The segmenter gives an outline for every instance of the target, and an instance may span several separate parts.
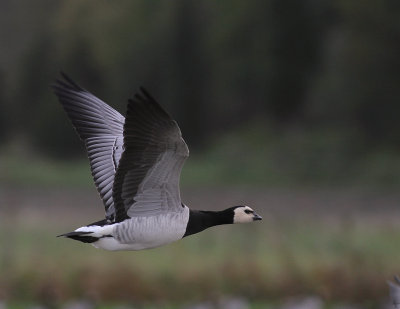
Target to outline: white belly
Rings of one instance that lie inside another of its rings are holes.
[[[112,232],[113,237],[107,237],[101,238],[96,242],[92,244],[96,247],[108,250],[138,250],[154,248],[173,242],[182,238],[186,231],[186,228],[189,217],[189,209],[185,206],[182,212],[178,213],[168,213],[146,217],[133,217],[115,225]]]

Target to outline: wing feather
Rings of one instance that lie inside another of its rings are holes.
[[[113,185],[113,197],[115,205],[116,222],[135,216],[147,216],[163,212],[182,211],[179,188],[180,173],[185,160],[190,153],[182,137],[181,132],[177,124],[172,118],[142,87],[141,94],[136,94],[134,99],[129,100],[124,130],[124,144],[125,150],[122,154]]]
[[[90,162],[92,175],[97,189],[103,201],[105,207],[107,219],[113,220],[114,214],[114,203],[112,193],[113,184],[116,170],[123,151],[123,127],[125,119],[121,114],[93,95],[73,82],[69,77],[62,73],[64,79],[57,80],[53,87],[54,91],[70,119],[80,138],[84,141]]]

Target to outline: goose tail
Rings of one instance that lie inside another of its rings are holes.
[[[61,234],[56,237],[64,237],[69,238],[86,243],[93,243],[104,237],[112,237],[112,231],[113,227],[110,225],[100,225],[103,221],[100,221],[93,224],[79,228],[74,231],[67,233]],[[95,224],[100,224],[96,226]]]
[[[93,236],[93,232],[76,231],[72,231],[74,232],[71,232],[59,235],[56,237],[64,237],[69,238],[86,243],[92,243],[98,241],[100,237]]]

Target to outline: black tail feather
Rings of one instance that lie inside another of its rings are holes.
[[[65,237],[80,241],[86,243],[91,243],[95,242],[100,238],[89,235],[87,234],[92,234],[92,232],[85,232],[73,231],[75,232],[71,232],[59,235],[56,237]]]

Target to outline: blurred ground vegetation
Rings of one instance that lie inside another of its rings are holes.
[[[400,253],[398,242],[399,226],[397,222],[399,193],[366,192],[362,190],[324,190],[244,188],[238,186],[225,188],[218,187],[184,189],[183,195],[193,208],[218,209],[242,200],[255,207],[265,219],[259,224],[216,227],[162,248],[132,252],[107,252],[85,244],[55,236],[102,216],[101,203],[93,190],[64,188],[52,190],[33,188],[6,188],[0,198],[0,202],[7,207],[0,210],[0,299],[19,308],[32,308],[32,304],[47,308],[60,308],[72,300],[86,300],[101,308],[107,304],[130,304],[136,308],[178,308],[193,308],[188,305],[229,296],[241,297],[255,305],[248,308],[293,308],[279,305],[286,300],[302,296],[317,295],[326,306],[322,308],[338,308],[334,304],[358,304],[353,308],[381,309],[388,298],[387,280],[399,271],[398,257]]]

